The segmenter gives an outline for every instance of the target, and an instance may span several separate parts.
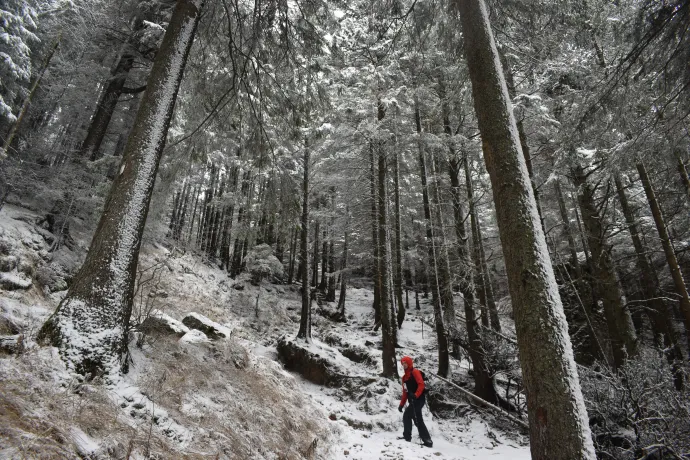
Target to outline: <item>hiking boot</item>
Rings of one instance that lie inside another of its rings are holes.
[[[431,448],[433,447],[433,442],[430,440],[426,440],[428,441],[423,441],[423,446]]]
[[[403,440],[403,439],[407,442],[411,442],[411,438],[405,438],[404,436],[400,436],[396,438],[399,440]]]

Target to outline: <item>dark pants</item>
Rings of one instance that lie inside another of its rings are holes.
[[[424,423],[422,416],[422,409],[425,403],[425,395],[422,395],[420,398],[410,401],[403,413],[403,423],[404,429],[403,436],[407,441],[411,440],[413,419],[416,423],[419,435],[423,442],[431,441],[429,433]]]

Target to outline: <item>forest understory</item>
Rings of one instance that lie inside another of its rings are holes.
[[[647,460],[690,459],[690,27],[690,0],[355,0],[4,0],[0,6],[0,458],[462,459],[466,458]],[[432,440],[402,433],[403,413],[427,420]],[[427,385],[422,412],[406,396]]]

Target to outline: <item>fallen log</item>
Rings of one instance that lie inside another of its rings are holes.
[[[527,431],[529,430],[529,425],[522,420],[510,414],[504,410],[477,396],[456,384],[442,377],[435,374],[430,374],[435,377],[459,390],[473,402],[493,412],[506,418]]]

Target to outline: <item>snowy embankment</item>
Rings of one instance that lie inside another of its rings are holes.
[[[132,334],[130,369],[114,386],[81,383],[66,371],[54,348],[37,346],[31,338],[63,296],[66,277],[82,257],[86,244],[76,230],[77,244],[73,251],[63,247],[54,253],[34,223],[37,216],[19,208],[9,207],[0,212],[0,267],[5,277],[30,280],[0,291],[0,335],[24,334],[25,352],[19,355],[0,355],[0,458],[157,458],[319,459],[401,459],[530,458],[523,437],[497,430],[461,398],[448,402],[457,416],[445,419],[433,417],[424,409],[435,446],[431,449],[420,447],[414,431],[412,444],[396,439],[402,432],[401,414],[397,410],[401,388],[400,382],[380,378],[380,336],[371,329],[371,291],[351,288],[348,293],[347,323],[335,323],[314,311],[314,342],[307,349],[333,363],[344,383],[329,387],[312,384],[293,372],[287,372],[279,362],[276,345],[280,336],[294,337],[298,328],[300,303],[297,287],[262,285],[258,315],[256,309],[257,287],[202,263],[196,256],[147,245],[141,255],[142,281],[132,317],[138,322],[151,318]],[[411,311],[400,333],[398,355],[411,354],[427,373],[435,371],[435,343],[431,330],[418,319],[431,311],[424,302],[421,311]],[[453,362],[454,376],[467,379],[467,363]]]

